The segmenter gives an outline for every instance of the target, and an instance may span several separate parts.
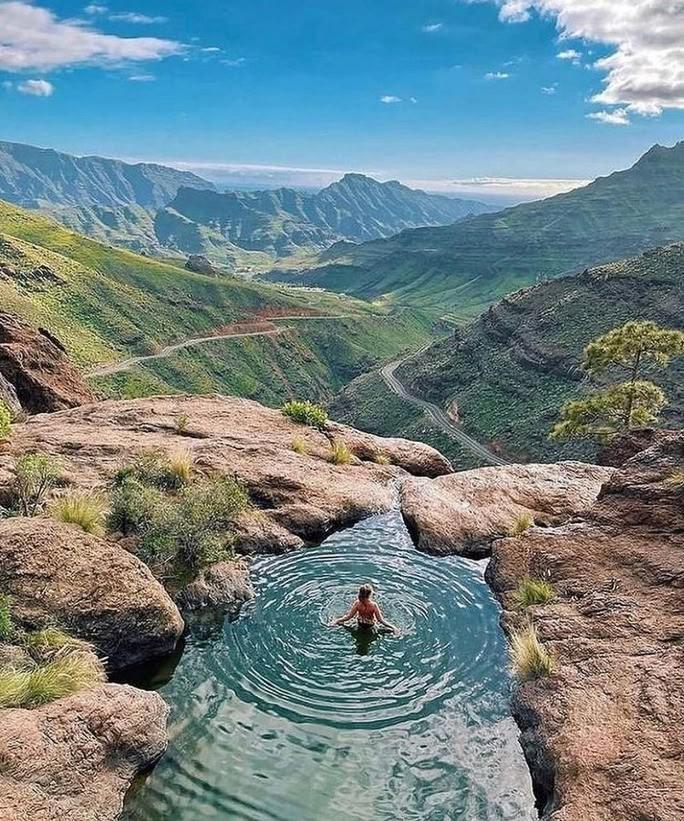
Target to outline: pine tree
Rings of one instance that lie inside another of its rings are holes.
[[[627,380],[599,390],[586,398],[566,403],[561,410],[559,420],[549,435],[554,439],[595,436],[605,437],[619,431],[654,425],[667,401],[665,394],[658,386],[641,378],[644,367],[667,367],[673,358],[684,354],[684,332],[663,328],[651,321],[631,321],[591,341],[584,353],[583,367],[593,379],[609,372],[624,372]]]

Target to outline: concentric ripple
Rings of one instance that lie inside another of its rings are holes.
[[[143,821],[170,818],[186,821],[205,818],[292,821],[345,821],[349,819],[468,819],[525,819],[534,817],[529,779],[507,704],[506,648],[499,629],[497,608],[482,577],[483,566],[460,559],[435,559],[415,552],[397,512],[363,522],[327,540],[321,547],[257,560],[252,569],[257,596],[236,621],[192,635],[173,680],[161,690],[173,707],[172,748],[141,791],[128,804],[128,818]],[[324,626],[348,609],[361,582],[372,582],[386,617],[400,627],[400,635]]]

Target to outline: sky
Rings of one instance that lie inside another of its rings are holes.
[[[169,163],[230,184],[318,186],[352,170],[453,194],[527,199],[554,193],[631,164],[654,143],[670,145],[684,137],[684,0],[238,0],[205,0],[200,4],[170,0],[100,0],[90,5],[62,0],[0,2],[0,138],[71,152]]]

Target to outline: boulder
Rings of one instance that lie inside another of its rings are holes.
[[[407,479],[401,489],[402,514],[417,546],[422,551],[439,555],[458,554],[473,558],[483,558],[489,555],[494,540],[506,535],[520,516],[530,516],[539,527],[562,523],[591,505],[595,500],[603,483],[611,477],[614,469],[578,462],[563,462],[555,464],[512,465],[469,470],[432,479]]]
[[[627,461],[603,487],[597,501],[583,514],[583,520],[548,529],[535,528],[521,538],[507,538],[496,542],[486,576],[504,606],[504,625],[510,630],[532,619],[541,640],[556,659],[553,676],[522,684],[516,691],[513,706],[545,821],[675,821],[684,817],[684,746],[681,729],[684,721],[684,485],[678,477],[684,474],[684,432],[659,434],[653,445]],[[522,577],[546,577],[556,593],[552,602],[518,611],[513,596]]]
[[[210,276],[218,276],[220,272],[218,270],[210,261],[208,258],[202,255],[190,255],[187,259],[185,265],[186,269],[192,272]]]
[[[116,684],[103,684],[35,709],[9,709],[2,711],[0,723],[0,817],[5,821],[111,821],[120,817],[126,792],[136,776],[151,767],[162,756],[167,744],[166,723],[169,709],[159,695]]]
[[[78,528],[49,519],[17,517],[0,521],[0,592],[11,595],[13,617],[26,628],[38,629],[54,623],[90,643],[107,659],[109,669],[119,669],[171,651],[182,633],[184,625],[177,608],[164,589],[142,562],[119,546],[87,534]]]
[[[5,399],[9,396],[9,404],[16,410],[16,401],[29,413],[52,412],[94,401],[94,395],[71,364],[61,344],[48,331],[34,328],[15,315],[0,311],[0,398]]]
[[[196,578],[182,589],[175,597],[175,601],[182,610],[193,610],[207,608],[219,608],[235,615],[243,603],[250,600],[255,595],[249,580],[249,568],[243,560],[218,562],[202,570]]]
[[[254,516],[237,529],[247,552],[277,550],[322,540],[335,530],[350,525],[371,514],[387,511],[394,504],[396,480],[407,472],[431,476],[451,470],[449,462],[430,446],[401,439],[385,439],[333,424],[324,432],[294,422],[279,412],[249,400],[220,396],[164,396],[124,401],[107,401],[54,414],[32,417],[24,424],[16,425],[9,445],[0,453],[0,497],[11,482],[14,459],[23,452],[37,450],[60,455],[66,480],[73,487],[89,489],[107,486],[116,470],[146,449],[160,449],[170,454],[188,450],[199,473],[235,476],[245,482],[255,509]],[[358,458],[350,465],[334,465],[329,459],[331,438],[343,441]],[[304,446],[304,454],[292,450],[295,437]],[[182,416],[186,422],[180,431],[176,422]]]

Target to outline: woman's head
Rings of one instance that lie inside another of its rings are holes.
[[[359,589],[358,596],[359,600],[363,601],[367,600],[371,598],[373,594],[373,587],[369,584],[363,584]]]

